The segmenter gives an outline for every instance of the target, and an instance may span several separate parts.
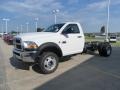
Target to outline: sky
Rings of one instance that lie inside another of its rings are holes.
[[[69,21],[73,21],[80,22],[83,28],[84,32],[100,32],[100,29],[104,24],[106,27],[107,23],[107,6],[108,0],[0,0],[0,32],[5,31],[5,21],[1,20],[4,18],[9,18],[10,20],[8,23],[8,30],[9,32],[14,30],[15,31],[19,30],[20,32],[20,26],[23,25],[23,32],[27,32],[27,27],[26,23],[29,22],[29,31],[31,32],[35,31],[35,22],[36,22],[35,18],[39,18],[38,23],[38,27],[45,28],[51,25],[52,24],[54,24],[54,16],[52,11],[55,9],[59,9],[59,11],[57,14],[57,23],[65,22]],[[109,32],[120,32],[120,0],[111,0],[110,9],[110,17]]]

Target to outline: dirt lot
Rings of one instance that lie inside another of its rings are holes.
[[[100,55],[94,54],[89,54],[81,55],[81,54],[74,56],[70,58],[63,58],[65,59],[61,62],[60,63],[58,68],[57,71],[51,74],[47,75],[41,74],[37,65],[32,64],[28,64],[15,60],[12,56],[12,52],[13,46],[7,44],[3,42],[4,41],[0,39],[0,90],[57,90],[55,89],[60,90],[120,90],[120,48],[113,48],[113,52],[111,56],[108,58],[98,56]]]

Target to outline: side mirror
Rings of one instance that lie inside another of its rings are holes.
[[[61,34],[65,35],[69,33],[66,32],[64,30]]]

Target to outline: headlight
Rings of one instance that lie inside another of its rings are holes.
[[[23,44],[24,48],[30,49],[34,49],[38,48],[37,44],[35,42],[29,41],[24,41]]]

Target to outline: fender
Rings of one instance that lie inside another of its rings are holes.
[[[58,55],[60,57],[62,57],[63,53],[62,55],[62,51],[60,47],[55,43],[51,42],[46,42],[48,43],[45,43],[41,45],[38,47],[36,55],[37,57],[45,51],[52,51]]]

